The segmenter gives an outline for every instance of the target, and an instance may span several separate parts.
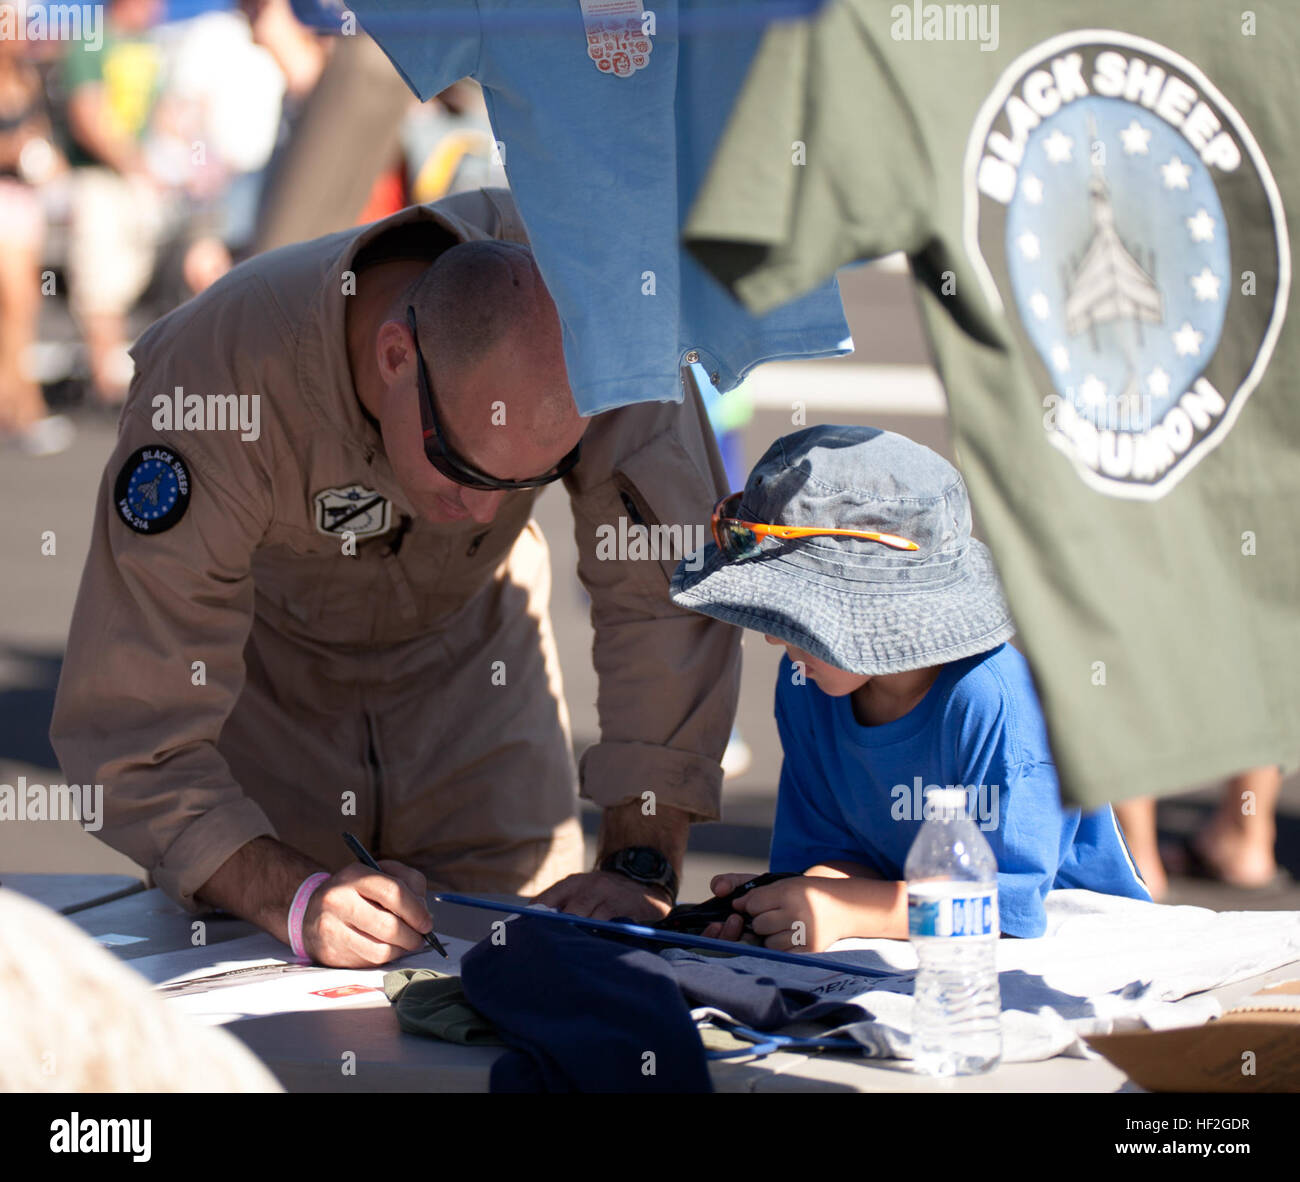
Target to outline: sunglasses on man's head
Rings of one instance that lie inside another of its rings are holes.
[[[511,490],[541,487],[561,479],[575,467],[580,457],[581,441],[549,472],[538,477],[521,480],[504,480],[483,472],[458,457],[448,445],[437,416],[431,379],[419,345],[414,306],[408,306],[407,319],[416,352],[421,419],[425,454],[432,466],[449,479],[461,485],[476,489]]]
[[[866,531],[832,528],[798,527],[746,521],[738,517],[743,493],[736,491],[718,502],[712,514],[712,535],[719,549],[727,560],[734,561],[756,557],[761,554],[761,542],[764,537],[774,537],[785,540],[791,540],[824,535],[853,537],[880,543],[895,549],[913,551],[920,549],[916,543],[896,535]]]

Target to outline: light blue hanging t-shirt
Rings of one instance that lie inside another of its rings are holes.
[[[361,0],[352,6],[361,25],[384,50],[413,91],[424,101],[466,75],[483,87],[500,154],[538,265],[562,319],[568,377],[579,410],[587,415],[636,402],[682,400],[681,365],[699,362],[720,392],[732,389],[757,363],[777,359],[841,355],[853,349],[836,280],[766,315],[755,318],[680,246],[679,233],[768,21],[816,9],[819,0],[669,0],[653,5],[654,34],[604,44],[577,0]],[[800,147],[792,143],[789,167],[798,167]]]
[[[994,650],[945,665],[923,700],[902,718],[879,726],[863,726],[854,716],[850,696],[829,697],[810,680],[798,685],[790,658],[782,658],[776,694],[776,718],[784,752],[771,854],[771,870],[799,872],[829,861],[849,861],[869,866],[891,881],[902,880],[906,857],[923,820],[924,790],[930,786],[965,786],[969,812],[990,844],[998,865],[998,903],[1002,933],[1023,938],[1042,936],[1046,923],[1044,900],[1050,889],[1077,888],[1150,901],[1150,895],[1137,870],[1109,804],[1088,813],[1062,807],[1042,713],[1025,658],[1005,643]]]

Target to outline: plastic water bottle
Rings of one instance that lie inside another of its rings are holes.
[[[996,861],[987,840],[967,814],[965,788],[931,788],[926,795],[925,820],[906,858],[909,936],[918,956],[912,1047],[917,1070],[936,1076],[979,1073],[993,1068],[1001,1057],[1000,997],[995,959],[999,934]]]

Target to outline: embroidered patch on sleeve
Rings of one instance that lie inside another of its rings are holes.
[[[177,452],[161,445],[152,445],[135,450],[123,465],[117,477],[114,492],[115,508],[120,519],[135,532],[149,535],[163,533],[178,523],[187,511],[191,490],[190,474],[185,462]]]

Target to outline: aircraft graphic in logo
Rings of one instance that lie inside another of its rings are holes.
[[[976,116],[965,159],[965,244],[989,305],[1008,316],[1039,392],[1045,439],[1069,458],[1085,484],[1108,495],[1147,500],[1162,498],[1223,440],[1265,371],[1284,322],[1290,281],[1290,251],[1281,197],[1267,162],[1242,118],[1197,66],[1155,42],[1108,30],[1086,30],[1050,39],[1010,64]]]

